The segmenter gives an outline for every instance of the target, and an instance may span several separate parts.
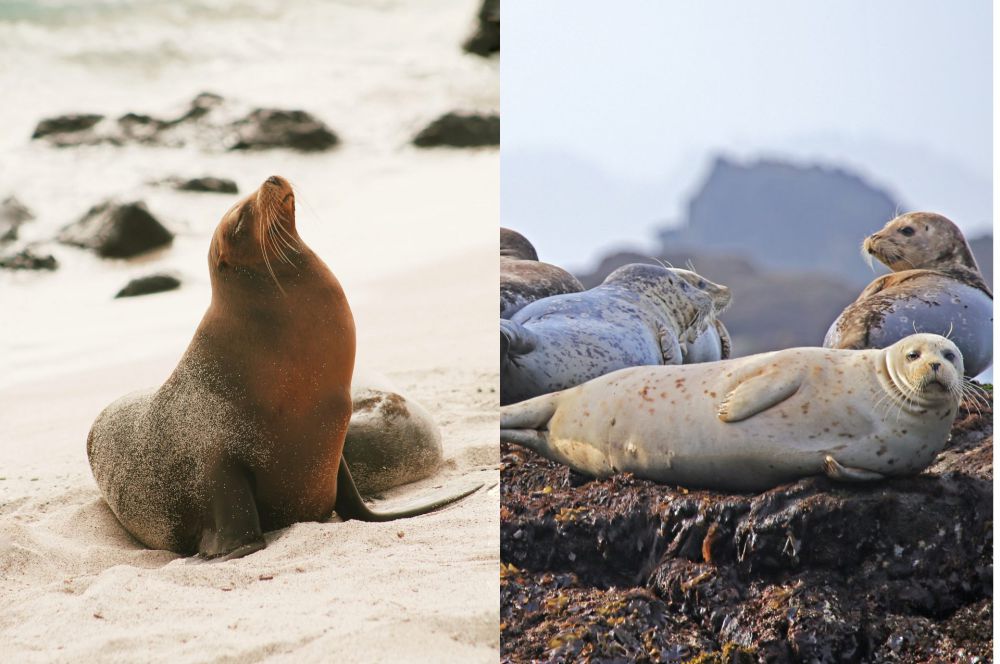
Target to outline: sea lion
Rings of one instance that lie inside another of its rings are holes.
[[[899,216],[864,241],[862,249],[869,261],[874,257],[894,271],[872,281],[852,304],[847,307],[831,325],[824,339],[824,347],[850,349],[883,348],[914,332],[927,332],[948,336],[962,351],[967,375],[976,376],[992,364],[992,293],[983,278],[968,243],[956,225],[941,215],[924,212],[914,212]]]
[[[693,341],[681,345],[683,364],[716,361],[729,358],[731,354],[731,339],[727,329],[719,318],[715,318],[714,323]],[[709,294],[712,298],[715,315],[719,316],[731,304],[731,292],[729,288],[709,281],[694,271],[678,268],[668,268],[676,275],[681,277],[691,285]]]
[[[500,317],[506,319],[531,302],[553,295],[581,292],[585,289],[576,278],[564,269],[551,264],[539,261],[537,253],[532,244],[520,233],[506,228],[500,228]]]
[[[501,403],[505,404],[568,388],[621,368],[640,365],[679,364],[683,359],[681,344],[693,342],[713,324],[715,304],[711,295],[690,285],[667,268],[656,265],[630,264],[613,271],[600,286],[581,293],[552,296],[532,303],[520,310],[509,320],[501,320]]]
[[[501,408],[501,441],[518,444],[585,474],[599,478],[623,471],[658,482],[722,490],[759,491],[809,475],[824,474],[838,481],[865,481],[916,473],[928,466],[946,443],[964,389],[962,357],[956,345],[939,335],[919,334],[910,336],[885,349],[847,350],[796,348],[710,363],[677,366],[637,367],[615,372],[571,389]]]
[[[326,520],[334,510],[344,519],[383,520],[423,513],[452,500],[389,514],[372,513],[361,500],[341,452],[352,411],[351,382],[355,353],[354,320],[343,289],[323,261],[308,248],[296,231],[294,194],[288,181],[274,175],[224,214],[213,236],[208,255],[213,300],[174,372],[158,390],[130,394],[107,407],[97,418],[88,436],[87,452],[94,477],[108,505],[125,528],[147,547],[225,559],[242,556],[265,547],[262,532],[282,528],[295,522]]]
[[[443,452],[440,429],[429,414],[419,403],[403,394],[384,377],[366,373],[361,378],[356,374],[351,388],[353,412],[346,435],[343,453],[360,494],[366,496],[432,476],[443,464]]]

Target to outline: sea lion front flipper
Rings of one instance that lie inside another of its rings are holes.
[[[390,512],[374,512],[365,504],[352,477],[346,460],[342,456],[339,467],[336,502],[334,508],[338,516],[345,520],[354,519],[367,522],[382,522],[422,515],[436,510],[464,498],[480,489],[484,484],[479,484],[458,494],[439,499],[419,506]]]
[[[198,549],[199,557],[225,560],[242,557],[266,547],[262,534],[256,502],[246,472],[241,468],[229,462],[220,462],[211,475],[208,489],[210,500]]]
[[[877,472],[863,469],[843,466],[830,455],[826,455],[824,459],[824,473],[831,479],[843,482],[867,482],[885,479],[885,476]]]
[[[718,409],[717,415],[722,422],[731,423],[742,421],[761,413],[778,404],[795,394],[802,384],[803,378],[800,372],[769,371],[755,376],[740,383],[724,397]]]

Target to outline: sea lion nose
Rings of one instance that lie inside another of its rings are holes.
[[[268,184],[275,185],[277,186],[281,184],[281,177],[273,175],[269,177],[264,181]]]

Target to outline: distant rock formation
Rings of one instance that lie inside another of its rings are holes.
[[[417,134],[413,140],[414,145],[421,147],[478,147],[500,145],[500,120],[497,114],[474,114],[449,112],[435,120]]]
[[[170,245],[174,237],[173,233],[163,226],[149,211],[144,203],[139,201],[123,204],[107,201],[91,208],[80,220],[62,229],[56,238],[59,242],[93,250],[99,255],[106,258],[130,258],[148,251]]]
[[[464,43],[463,47],[467,52],[486,57],[500,51],[500,0],[484,0],[477,15],[477,25],[475,31]]]
[[[817,165],[801,166],[775,160],[763,160],[743,164],[718,156],[704,184],[689,202],[686,223],[682,228],[661,231],[660,237],[665,251],[711,247],[713,251],[747,255],[762,266],[791,270],[805,270],[841,276],[856,285],[868,283],[873,276],[860,257],[859,247],[864,237],[880,228],[904,208],[887,192],[844,170]]]
[[[177,276],[167,273],[157,273],[133,279],[115,295],[115,298],[120,298],[140,296],[173,290],[181,287],[181,281]]]

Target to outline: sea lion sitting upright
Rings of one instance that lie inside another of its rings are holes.
[[[326,520],[335,509],[342,518],[381,520],[418,515],[452,500],[390,514],[372,513],[361,500],[341,453],[352,410],[351,381],[355,355],[355,323],[342,287],[323,261],[308,248],[296,231],[294,194],[288,181],[274,175],[224,214],[213,236],[208,256],[213,300],[174,372],[158,390],[128,395],[108,406],[97,418],[88,436],[87,451],[94,478],[112,511],[128,531],[147,547],[212,558],[242,556],[265,547],[262,532],[282,528],[295,522]]]
[[[581,292],[585,289],[576,278],[564,269],[551,264],[539,261],[537,252],[531,243],[521,233],[505,228],[500,228],[500,317],[506,319],[531,302],[553,295]]]
[[[957,347],[946,338],[928,333],[910,336],[885,349],[861,350],[796,348],[716,362],[676,366],[647,366],[620,370],[571,389],[501,408],[501,441],[518,444],[590,476],[603,477],[624,471],[657,482],[721,490],[758,491],[810,475],[823,474],[840,481],[866,481],[917,473],[930,464],[946,443],[964,389],[962,357]]]
[[[924,212],[903,214],[887,223],[884,228],[865,239],[863,249],[869,260],[874,257],[894,271],[872,281],[832,324],[824,339],[824,347],[850,349],[883,348],[914,332],[926,332],[944,335],[954,341],[963,354],[967,375],[976,376],[992,364],[992,293],[983,278],[968,243],[956,225],[941,215]]]
[[[713,323],[715,311],[712,295],[692,286],[667,268],[656,265],[630,264],[613,271],[600,286],[581,293],[552,296],[532,303],[520,310],[509,320],[500,320],[501,344],[501,403],[505,404],[568,388],[621,368],[640,365],[679,364],[684,360],[681,344],[693,342]]]

